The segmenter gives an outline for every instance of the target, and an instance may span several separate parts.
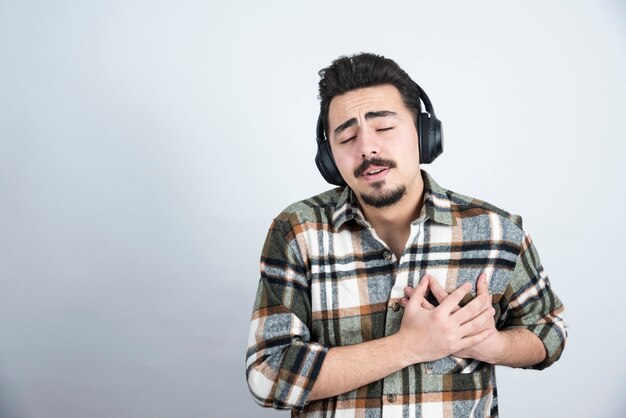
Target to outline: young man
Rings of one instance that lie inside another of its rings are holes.
[[[420,158],[430,163],[441,151],[441,127],[425,94],[393,60],[370,54],[342,57],[320,72],[321,111],[318,126],[318,168],[329,182],[342,186],[290,206],[273,221],[261,257],[261,277],[252,317],[246,366],[249,387],[256,401],[264,406],[292,410],[292,416],[332,416],[481,417],[498,415],[494,365],[543,369],[559,359],[567,336],[561,315],[564,308],[550,286],[530,237],[523,231],[521,218],[481,201],[443,189],[420,167]],[[430,113],[421,113],[420,98]]]

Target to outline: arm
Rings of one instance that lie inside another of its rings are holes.
[[[537,363],[515,366],[536,369],[543,369],[551,365],[559,359],[563,351],[567,336],[563,317],[564,307],[560,300],[553,291],[549,280],[543,269],[536,249],[529,235],[526,234],[523,239],[519,256],[510,282],[499,302],[501,314],[497,324],[498,329],[512,333],[523,331],[532,334],[540,341],[544,348],[545,358]]]
[[[247,382],[251,393],[258,404],[267,407],[302,410],[308,398],[309,393],[318,375],[328,349],[312,340],[309,328],[311,308],[306,270],[306,266],[291,230],[288,220],[277,218],[270,228],[262,251],[261,260],[260,279],[251,319],[246,360],[246,370]]]
[[[409,365],[406,357],[397,355],[399,346],[398,333],[390,336],[379,339],[348,346],[334,347],[329,350],[323,364],[317,380],[312,389],[309,400],[315,400],[333,396],[350,391],[385,377]]]
[[[535,334],[528,330],[520,328],[499,331],[494,334],[497,338],[498,343],[494,338],[493,350],[482,350],[483,355],[478,355],[478,360],[487,362],[493,364],[511,367],[529,367],[544,361],[546,357],[546,351],[541,341]],[[462,352],[455,354],[459,357],[473,357]]]

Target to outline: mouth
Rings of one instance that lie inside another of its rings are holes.
[[[369,175],[367,176],[378,174],[378,173],[383,171],[387,169],[385,168],[381,168],[379,169],[375,169],[367,172],[363,175]]]
[[[379,158],[373,158],[371,159],[362,161],[362,162],[354,171],[355,177],[368,180],[374,180],[374,178],[380,178],[384,176],[388,173],[390,169],[396,167],[395,161],[387,159]]]
[[[388,172],[390,168],[388,167],[374,166],[370,166],[361,176],[361,178],[367,181],[378,181],[385,177]]]

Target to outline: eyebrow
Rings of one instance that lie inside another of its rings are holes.
[[[381,117],[396,116],[396,112],[384,110],[382,111],[377,111],[369,112],[365,114],[365,119],[368,120],[375,118]],[[348,128],[357,124],[357,118],[351,118],[337,127],[334,131],[335,136],[339,134]]]

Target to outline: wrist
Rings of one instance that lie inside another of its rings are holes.
[[[415,352],[415,347],[412,346],[410,339],[405,336],[400,330],[397,333],[390,336],[389,337],[392,348],[398,355],[398,359],[400,363],[401,368],[407,367],[411,365],[419,363],[421,361]]]
[[[496,330],[489,339],[489,343],[487,346],[491,348],[485,354],[485,358],[479,360],[495,365],[497,364],[501,364],[507,350],[507,341],[506,336],[503,332]]]

